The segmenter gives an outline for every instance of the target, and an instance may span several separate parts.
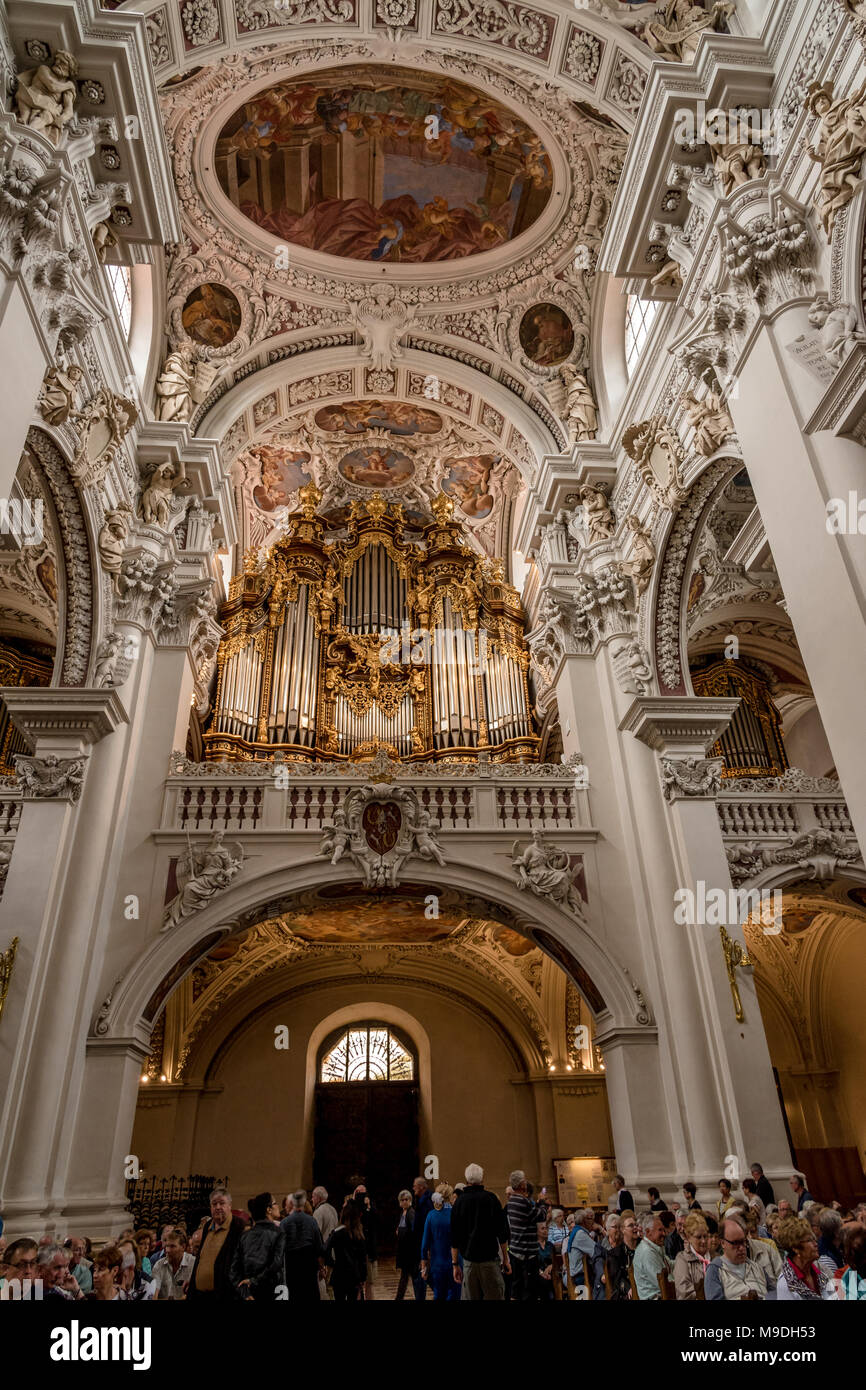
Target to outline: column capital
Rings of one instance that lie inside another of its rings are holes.
[[[128,716],[117,692],[111,689],[91,690],[74,687],[47,688],[23,687],[4,687],[1,692],[15,725],[33,744],[37,757],[50,752],[60,756],[79,757],[122,724],[128,722]]]
[[[702,755],[724,734],[741,700],[704,697],[637,696],[619,724],[620,731],[632,733],[655,752],[670,756]]]

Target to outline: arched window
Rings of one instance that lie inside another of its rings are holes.
[[[336,1083],[378,1081],[411,1081],[415,1079],[415,1058],[408,1044],[385,1024],[372,1022],[355,1024],[331,1037],[322,1048],[319,1059],[318,1078],[321,1083]]]
[[[625,329],[626,339],[626,363],[628,375],[632,375],[641,356],[659,307],[656,300],[644,300],[635,295],[629,295],[627,300]]]
[[[132,294],[131,289],[131,273],[128,267],[108,264],[105,268],[114,300],[125,335],[128,341],[131,325]]]

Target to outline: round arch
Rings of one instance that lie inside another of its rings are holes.
[[[70,475],[67,460],[58,442],[44,429],[33,427],[27,434],[26,448],[45,484],[56,517],[56,537],[63,570],[58,576],[58,636],[53,685],[79,687],[87,684],[89,670],[104,619],[104,599],[99,570],[94,561],[96,536],[99,524],[95,509],[95,499],[90,489],[79,493]]]
[[[357,872],[339,865],[335,868],[317,858],[232,884],[209,905],[168,934],[161,933],[125,969],[100,1013],[95,1030],[98,1036],[148,1038],[152,1021],[168,994],[221,937],[253,923],[273,911],[273,902],[290,903],[293,897],[327,884],[357,882]],[[468,914],[501,921],[533,939],[569,976],[584,995],[598,1024],[607,1027],[632,1027],[638,1015],[625,971],[614,961],[589,926],[581,925],[547,899],[526,896],[511,879],[475,865],[449,864],[437,871],[437,882],[465,896]]]

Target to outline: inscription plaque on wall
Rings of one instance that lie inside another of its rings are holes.
[[[607,1207],[610,1199],[614,1195],[613,1180],[616,1173],[615,1159],[608,1157],[582,1157],[554,1161],[557,1178],[558,1202],[564,1207],[577,1207],[582,1206]]]

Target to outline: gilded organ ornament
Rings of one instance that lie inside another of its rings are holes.
[[[311,482],[299,491],[300,510],[289,515],[284,533],[270,549],[246,553],[243,572],[232,579],[220,619],[225,632],[217,658],[217,688],[204,740],[209,758],[273,758],[365,761],[383,750],[395,760],[475,759],[481,750],[498,761],[533,761],[538,749],[527,679],[529,661],[517,591],[506,582],[503,563],[478,556],[468,543],[465,527],[454,519],[454,502],[443,493],[433,498],[433,520],[407,519],[401,505],[389,505],[381,491],[339,513],[319,514],[322,492]]]

